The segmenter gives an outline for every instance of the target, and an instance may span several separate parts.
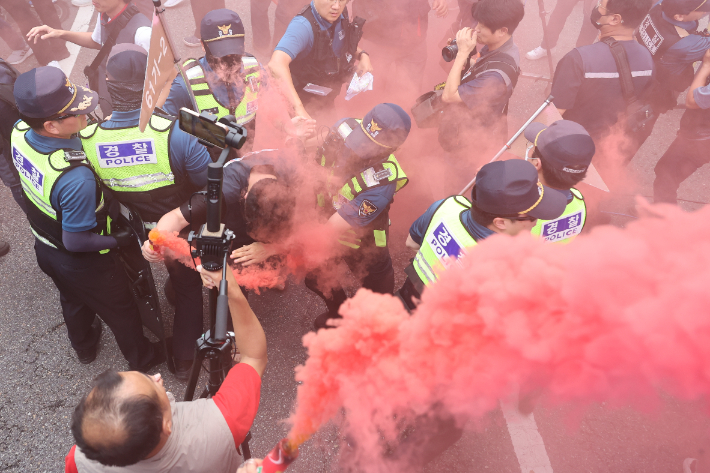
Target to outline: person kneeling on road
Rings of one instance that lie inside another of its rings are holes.
[[[149,376],[134,371],[126,372],[106,371],[95,379],[91,390],[81,401],[73,413],[71,427],[76,443],[67,456],[65,472],[83,473],[116,472],[161,472],[184,473],[196,471],[234,473],[242,460],[237,448],[243,442],[257,413],[260,398],[261,378],[267,363],[267,346],[264,331],[231,272],[227,271],[229,307],[235,331],[235,343],[241,354],[241,362],[232,368],[214,398],[176,403],[174,396],[165,390],[160,374]],[[206,288],[218,287],[221,280],[221,272],[209,272],[198,266]]]

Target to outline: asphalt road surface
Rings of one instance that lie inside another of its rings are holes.
[[[128,368],[109,332],[105,331],[97,360],[89,365],[79,365],[68,341],[54,284],[37,268],[33,248],[34,240],[25,219],[6,187],[0,187],[0,238],[12,244],[10,255],[0,258],[0,448],[0,472],[61,472],[65,455],[73,443],[68,424],[74,407],[86,391],[92,378],[110,367],[120,370]],[[660,408],[650,414],[598,405],[580,412],[573,404],[535,410],[532,416],[522,417],[512,409],[498,409],[475,425],[469,425],[460,441],[427,467],[427,471],[521,473],[643,472],[648,473],[681,473],[683,458],[696,456],[710,426],[705,402],[688,403],[665,397]],[[283,292],[267,291],[260,295],[250,294],[250,301],[267,332],[269,365],[264,376],[260,409],[253,427],[252,453],[261,458],[288,432],[285,422],[295,398],[297,385],[293,378],[294,368],[307,358],[300,340],[325,305],[301,284],[293,283]],[[653,167],[675,136],[681,110],[662,116],[649,139],[628,168],[628,185],[616,191],[607,211],[633,216],[633,194],[651,195]],[[339,431],[329,424],[303,446],[300,459],[289,469],[295,473],[338,471]],[[399,285],[403,278],[402,270],[409,256],[402,245],[411,218],[400,217],[421,211],[427,202],[410,205],[405,189],[393,209],[393,252]],[[522,78],[511,101],[510,121],[512,129],[537,108],[545,96],[545,83]],[[192,33],[195,24],[187,1],[167,12],[169,24],[183,58],[201,56],[200,48],[187,48],[180,39]],[[526,17],[514,36],[523,53],[538,45],[542,35],[536,1],[526,5]],[[439,68],[436,44],[455,12],[444,21],[432,17],[429,50],[430,66],[426,81],[432,85],[446,78]],[[688,201],[708,202],[710,174],[707,166],[688,180],[680,189],[680,197]],[[555,53],[555,62],[572,47],[583,18],[580,3],[569,21]],[[61,63],[74,81],[85,83],[81,70],[93,57],[96,51],[81,51]],[[74,8],[64,28],[92,28],[96,18],[90,7]],[[247,51],[250,47],[249,1],[227,0],[227,7],[237,10],[247,26]],[[160,368],[167,388],[181,398],[185,385],[174,378],[163,364]],[[548,75],[547,62],[522,60],[523,72]],[[169,327],[173,308],[162,298],[161,304]],[[162,287],[166,271],[157,265],[155,269],[158,286]],[[38,66],[33,56],[19,66],[22,71]],[[614,216],[614,225],[625,225],[632,217]],[[688,210],[697,209],[701,204],[686,201],[681,205]],[[10,50],[0,44],[0,53],[6,58]],[[443,194],[453,194],[459,189],[445,189]],[[399,157],[406,170],[407,157]]]

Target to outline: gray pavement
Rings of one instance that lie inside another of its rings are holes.
[[[94,376],[109,368],[128,369],[109,330],[105,330],[97,360],[88,366],[78,364],[68,341],[55,287],[36,265],[29,226],[6,188],[0,186],[0,238],[12,242],[12,253],[0,259],[0,420],[0,471],[17,472],[62,471],[64,456],[73,443],[69,428],[72,411]],[[614,409],[599,404],[580,411],[578,406],[570,405],[535,408],[534,415],[552,471],[569,473],[596,472],[680,472],[683,458],[696,455],[710,428],[706,402],[683,402],[666,397],[654,413],[640,413],[628,408]],[[287,431],[286,419],[292,407],[297,387],[292,370],[307,358],[300,339],[310,329],[313,319],[325,306],[301,284],[292,283],[283,293],[267,291],[261,295],[250,294],[250,301],[267,333],[269,365],[263,378],[261,406],[253,428],[252,452],[257,456],[265,455]],[[427,471],[520,473],[521,468],[506,421],[499,409],[478,422],[469,424],[461,440],[427,468]],[[629,167],[629,183],[610,206],[611,212],[630,213],[633,194],[651,195],[653,167],[673,139],[681,112],[675,111],[659,120],[655,131]],[[295,473],[338,471],[339,432],[334,425],[327,425],[302,447],[301,458],[289,469]],[[511,103],[510,129],[521,123],[544,99],[545,83],[521,79]],[[399,285],[409,256],[402,245],[407,229],[407,192],[415,193],[415,182],[399,196],[393,210],[393,254]],[[194,26],[188,2],[184,3],[168,11],[168,21],[184,58],[201,55],[199,48],[186,48],[181,37],[191,34]],[[541,35],[536,2],[528,2],[526,17],[515,36],[522,53],[538,45]],[[681,187],[681,198],[708,203],[710,173],[706,166]],[[439,68],[436,44],[442,29],[452,18],[442,20],[432,19],[429,58],[435,59],[426,82],[433,84],[445,78]],[[555,54],[555,61],[571,48],[582,20],[581,3],[570,19]],[[238,11],[247,25],[247,49],[250,45],[249,4],[244,0],[227,0],[227,7]],[[81,72],[96,52],[82,50],[71,73],[72,80],[85,83]],[[181,398],[185,385],[174,378],[163,364],[160,368],[167,388]],[[523,61],[523,71],[548,75],[546,61]],[[169,326],[173,308],[161,298],[164,315]],[[155,271],[158,287],[162,287],[166,271],[157,265]],[[19,67],[24,71],[37,65],[33,57]],[[699,204],[683,203],[687,211],[699,208]],[[620,216],[614,223],[622,225],[630,220]],[[7,55],[7,48],[0,44],[0,54]],[[400,159],[406,169],[406,156]]]

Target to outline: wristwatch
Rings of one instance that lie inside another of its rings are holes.
[[[362,50],[362,52],[361,50],[358,56],[358,61],[361,60],[361,56],[364,54],[368,55],[369,57],[369,53],[365,52],[367,51]]]

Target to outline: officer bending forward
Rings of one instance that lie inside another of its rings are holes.
[[[60,300],[69,338],[81,364],[91,363],[96,357],[102,328],[97,313],[110,328],[131,370],[147,371],[165,360],[159,345],[152,345],[144,335],[138,309],[129,290],[127,278],[112,249],[129,244],[131,232],[111,232],[110,220],[100,183],[87,163],[80,139],[73,136],[88,125],[86,115],[97,107],[98,94],[74,84],[58,68],[41,66],[19,76],[14,86],[14,96],[22,121],[16,122],[11,141],[13,161],[20,174],[29,222],[36,239],[35,250],[40,269],[52,278],[60,293]]]
[[[320,164],[332,170],[332,174],[318,198],[318,204],[328,218],[328,224],[340,235],[339,242],[346,247],[343,259],[355,275],[362,278],[363,287],[379,293],[392,294],[394,287],[394,272],[388,247],[389,209],[395,194],[407,184],[408,179],[392,153],[405,142],[411,128],[411,121],[407,113],[397,104],[384,103],[376,106],[361,120],[349,118],[337,121],[325,143],[341,143],[338,148],[332,149],[328,144],[324,146]],[[326,297],[319,284],[318,271],[306,278],[305,285],[324,299],[328,310],[313,321],[315,329],[325,328],[329,319],[339,318],[338,309],[347,298],[343,289],[338,286]]]

